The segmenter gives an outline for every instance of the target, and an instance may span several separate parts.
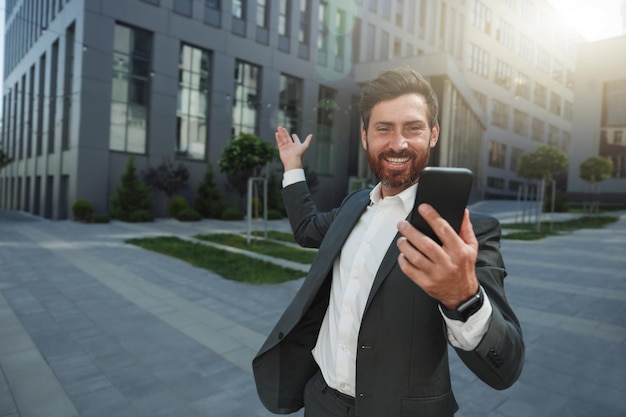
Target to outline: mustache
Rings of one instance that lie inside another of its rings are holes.
[[[418,156],[414,152],[407,150],[403,150],[399,152],[397,152],[392,150],[388,150],[384,152],[383,152],[378,156],[381,158],[405,158],[414,157]]]

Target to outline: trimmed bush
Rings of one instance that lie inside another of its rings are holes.
[[[267,219],[270,220],[279,220],[283,218],[283,217],[282,213],[278,210],[274,209],[268,209],[267,215]]]
[[[154,216],[150,211],[146,210],[136,210],[130,214],[127,221],[130,222],[153,222],[154,220]]]
[[[90,217],[89,222],[92,223],[109,223],[110,221],[110,215],[107,213],[101,213],[99,214],[92,214]]]
[[[184,197],[180,196],[174,196],[171,200],[168,206],[168,213],[170,217],[177,218],[178,213],[189,208],[190,207],[187,201]]]
[[[79,199],[72,205],[72,210],[73,216],[76,221],[88,221],[93,213],[93,207],[91,203],[85,199]]]
[[[204,180],[198,185],[197,189],[196,198],[194,204],[195,209],[200,212],[202,216],[212,218],[220,218],[224,205],[223,197],[221,190],[215,185],[213,170],[211,166],[209,166],[205,174]]]
[[[150,219],[142,221],[153,221],[154,217],[149,211],[152,205],[149,196],[149,189],[137,175],[134,160],[134,156],[130,156],[127,161],[126,169],[121,176],[120,185],[116,186],[116,192],[111,198],[111,208],[110,212],[112,218],[130,222],[138,222],[140,218]],[[137,212],[141,212],[141,214],[134,214]]]
[[[177,220],[182,221],[201,221],[203,218],[201,214],[196,210],[192,208],[185,208],[187,209],[180,210],[177,214],[176,216]]]
[[[238,208],[232,205],[227,205],[222,212],[221,217],[222,220],[243,220],[244,218],[244,213]]]

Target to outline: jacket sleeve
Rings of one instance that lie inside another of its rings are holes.
[[[305,181],[301,181],[288,186],[282,189],[282,194],[287,213],[296,242],[304,247],[313,248],[319,248],[327,232],[336,216],[348,200],[360,193],[369,193],[369,190],[360,190],[349,195],[344,199],[339,207],[327,212],[318,212],[317,206],[314,202]]]
[[[496,389],[505,389],[509,387],[518,379],[523,367],[525,351],[521,327],[519,321],[507,300],[504,288],[504,279],[507,275],[500,251],[500,242],[501,232],[498,220],[490,216],[473,213],[471,219],[479,244],[479,249],[476,267],[477,276],[491,302],[493,309],[492,315],[487,332],[477,347],[472,351],[465,351],[461,349],[455,349],[462,360],[481,380]]]

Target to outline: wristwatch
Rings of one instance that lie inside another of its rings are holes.
[[[466,322],[468,318],[478,311],[482,307],[484,300],[484,294],[483,290],[481,286],[479,286],[478,292],[474,295],[459,305],[459,307],[455,310],[449,310],[445,308],[445,306],[441,305],[441,309],[444,315],[449,318],[453,320],[458,320],[464,322]]]

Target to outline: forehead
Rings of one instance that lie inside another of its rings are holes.
[[[370,122],[387,122],[411,120],[422,120],[427,121],[429,110],[425,99],[421,94],[407,94],[391,99],[380,101],[372,108]]]

